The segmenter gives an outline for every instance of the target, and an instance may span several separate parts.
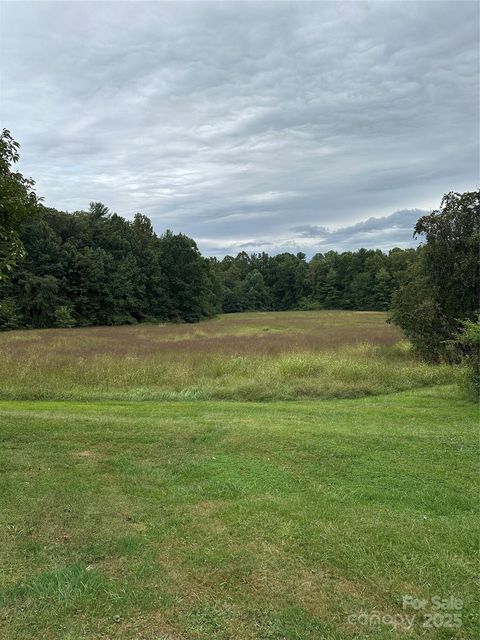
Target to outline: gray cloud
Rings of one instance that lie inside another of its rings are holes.
[[[319,246],[342,249],[357,246],[408,246],[414,220],[410,210],[436,208],[444,191],[474,189],[478,181],[478,4],[474,2],[302,3],[171,3],[143,2],[99,3],[75,2],[39,3],[1,3],[0,102],[2,121],[23,145],[21,169],[36,178],[38,191],[51,206],[70,210],[85,208],[91,199],[104,201],[109,207],[130,218],[137,209],[151,216],[158,232],[168,227],[192,235],[206,252],[219,254],[241,248],[267,247],[272,251]]]
[[[388,216],[379,218],[371,217],[366,220],[344,228],[340,228],[332,231],[324,227],[308,225],[303,225],[290,229],[300,237],[311,238],[323,238],[327,237],[331,239],[343,242],[348,238],[357,237],[365,237],[372,235],[381,234],[385,232],[394,232],[404,234],[401,239],[405,242],[406,234],[413,235],[413,229],[419,217],[426,214],[426,211],[418,209],[406,209],[394,213]]]
[[[377,218],[372,217],[364,221],[344,227],[333,229],[316,225],[300,225],[291,227],[288,237],[277,237],[273,242],[265,239],[214,245],[210,251],[216,255],[233,254],[240,251],[255,252],[260,252],[264,251],[274,253],[284,251],[297,252],[302,251],[310,257],[319,252],[324,253],[330,250],[344,251],[357,250],[361,248],[377,248],[387,251],[394,247],[405,248],[415,246],[420,242],[421,238],[413,239],[413,229],[418,218],[429,212],[418,209],[408,209],[395,212],[388,216]]]

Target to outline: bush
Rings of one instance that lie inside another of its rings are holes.
[[[56,309],[55,314],[55,326],[61,328],[69,328],[74,327],[76,323],[71,311],[70,307],[66,305],[61,305]]]
[[[322,306],[320,302],[311,299],[304,296],[299,302],[297,308],[301,311],[308,311],[321,310]]]
[[[475,322],[463,321],[461,330],[452,342],[462,354],[465,371],[465,375],[463,378],[463,383],[467,392],[473,399],[478,401],[480,398],[480,322]]]
[[[20,328],[22,325],[20,315],[18,311],[17,306],[14,299],[10,298],[7,298],[0,302],[0,330],[10,330]]]
[[[119,313],[112,316],[110,324],[114,326],[117,325],[134,325],[138,324],[138,320],[130,314],[126,313]]]

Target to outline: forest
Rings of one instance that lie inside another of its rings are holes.
[[[221,312],[266,310],[322,309],[387,310],[390,305],[392,293],[405,279],[408,268],[416,258],[418,250],[394,248],[387,254],[377,250],[361,250],[354,252],[317,254],[309,262],[304,253],[284,253],[277,255],[239,253],[236,257],[226,256],[222,260],[202,257],[193,239],[168,231],[157,237],[149,219],[138,212],[131,222],[110,211],[102,203],[92,203],[87,211],[78,211],[71,214],[40,206],[38,213],[25,224],[21,233],[24,255],[12,271],[9,280],[1,285],[2,307],[0,311],[0,325],[3,329],[132,324],[139,322],[172,321],[194,322]]]

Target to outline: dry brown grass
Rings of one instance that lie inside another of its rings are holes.
[[[429,366],[417,361],[397,328],[386,323],[386,314],[375,312],[322,311],[315,312],[253,313],[224,315],[213,320],[193,325],[148,325],[19,331],[0,334],[0,398],[45,399],[207,399],[211,398],[253,400],[348,397],[393,391],[439,383],[451,383],[454,377],[453,368]]]
[[[195,353],[235,355],[275,355],[291,352],[318,352],[343,346],[364,343],[376,345],[393,345],[401,339],[401,333],[395,326],[386,324],[384,313],[362,312],[325,311],[321,312],[282,312],[231,314],[198,324],[168,324],[66,329],[50,329],[12,332],[0,334],[0,348],[4,356],[24,357],[33,351],[50,355],[88,358],[99,355],[108,355],[117,357],[150,355],[160,353]]]

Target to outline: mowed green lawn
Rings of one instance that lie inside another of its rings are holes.
[[[396,328],[385,323],[386,313],[318,312],[232,314],[195,325],[149,325],[7,332],[0,335],[1,523],[0,638],[59,640],[122,639],[141,640],[303,640],[359,638],[473,638],[476,631],[474,573],[478,540],[476,524],[478,416],[475,406],[462,398],[457,368],[421,363]],[[403,608],[404,596],[424,601],[422,609]],[[448,609],[436,611],[437,598],[448,603]]]
[[[2,567],[0,637],[6,640],[35,638],[73,640],[109,638],[146,640],[243,639],[456,638],[472,639],[477,635],[475,574],[478,542],[475,509],[477,505],[478,417],[476,407],[461,398],[456,386],[437,386],[366,398],[264,403],[208,400],[160,402],[2,401],[0,407],[2,449],[0,550]],[[461,627],[448,628],[453,618],[436,618],[437,628],[425,628],[433,597],[461,599],[461,609],[447,612],[460,615]],[[402,609],[404,595],[427,600],[424,610]],[[382,623],[367,617],[374,611],[382,617]],[[404,615],[416,614],[411,629]]]

